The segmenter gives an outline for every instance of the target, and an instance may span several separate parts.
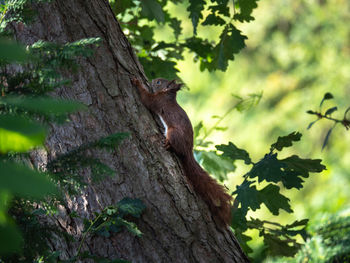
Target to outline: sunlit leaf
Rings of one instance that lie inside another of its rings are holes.
[[[193,128],[194,132],[194,139],[196,139],[199,135],[199,134],[203,127],[203,122],[201,121]]]
[[[45,174],[32,170],[25,166],[18,164],[10,162],[0,162],[0,190],[5,190],[20,196],[30,197],[37,198],[42,198],[48,195],[58,193],[56,186],[51,182]]]
[[[86,106],[81,103],[75,101],[71,101],[46,97],[31,97],[8,96],[0,98],[0,104],[9,105],[33,112],[39,113],[45,115],[49,115],[53,114],[58,115],[71,113],[80,110],[85,110]]]
[[[126,228],[128,231],[136,236],[141,237],[142,233],[138,228],[136,224],[132,222],[127,221],[123,219],[119,219],[118,217],[118,225],[120,225]]]
[[[31,121],[26,118],[18,116],[6,115],[0,115],[0,152],[5,153],[11,151],[24,152],[34,147],[42,145],[45,139],[46,135],[46,128],[40,124],[36,122]]]
[[[227,174],[234,171],[235,167],[232,160],[226,157],[217,155],[215,151],[198,151],[197,149],[196,154],[197,158],[199,158],[201,162],[200,161],[201,164],[208,173],[214,176],[220,181],[227,179]]]

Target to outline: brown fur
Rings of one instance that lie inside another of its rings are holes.
[[[138,79],[134,78],[132,82],[139,90],[143,104],[150,110],[159,115],[164,121],[167,126],[167,130],[165,144],[166,149],[172,149],[181,161],[187,178],[189,179],[196,193],[198,193],[207,204],[215,218],[218,219],[220,224],[225,225],[230,225],[231,206],[232,196],[226,193],[224,186],[219,184],[205,171],[201,167],[196,161],[193,155],[193,129],[190,121],[186,113],[178,104],[176,100],[176,94],[183,84],[177,84],[174,80],[170,81],[165,79],[156,79],[152,80],[152,86],[156,91],[150,94],[144,87]]]

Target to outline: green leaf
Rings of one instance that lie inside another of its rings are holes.
[[[216,70],[216,68],[223,71],[227,69],[229,59],[230,60],[234,60],[234,54],[240,53],[238,52],[245,47],[245,39],[248,38],[240,33],[242,32],[235,28],[232,24],[227,24],[220,36],[220,42],[216,46],[214,50],[215,57],[213,62]],[[213,68],[207,68],[210,70],[215,69]]]
[[[335,124],[333,127],[329,129],[326,135],[322,146],[322,150],[325,148],[328,143],[330,136],[335,126]]]
[[[270,234],[265,233],[264,235],[263,233],[264,241],[265,245],[269,248],[269,253],[273,256],[278,256],[276,255],[282,256],[291,257],[295,255],[299,248],[299,244],[295,245],[291,242],[287,240],[278,238],[277,236]]]
[[[245,164],[247,164],[247,165],[252,163],[248,153],[244,150],[237,147],[231,142],[230,141],[228,145],[220,144],[222,145],[217,145],[215,146],[218,151],[222,151],[223,152],[222,156],[230,158],[233,162],[237,160],[244,160]]]
[[[54,184],[48,179],[47,175],[30,169],[22,165],[10,162],[0,162],[0,190],[8,191],[15,194],[19,196],[38,198],[42,198],[48,195],[57,194],[58,190]]]
[[[277,154],[266,154],[263,159],[256,163],[248,174],[250,178],[258,177],[258,182],[263,182],[261,181],[266,180],[268,182],[274,182],[276,183],[280,181],[284,173],[282,169],[283,169],[285,165],[277,159]]]
[[[321,162],[323,160],[317,159],[302,159],[299,157],[295,155],[294,155],[287,158],[281,160],[286,166],[287,171],[293,171],[299,174],[303,177],[307,178],[308,177],[310,172],[313,173],[319,173],[326,169],[326,165],[325,167]]]
[[[309,124],[307,128],[308,129],[310,129],[316,122],[320,120],[321,119],[318,119],[310,123]]]
[[[257,3],[255,3],[259,0],[235,0],[236,4],[238,4],[240,12],[235,14],[234,17],[234,19],[239,21],[242,22],[248,22],[255,19],[251,16],[253,9],[255,9],[257,7]]]
[[[141,3],[142,10],[142,14],[148,18],[149,20],[153,20],[154,19],[158,22],[163,23],[164,21],[164,13],[161,5],[160,5],[158,1],[154,0],[142,0]]]
[[[33,112],[39,113],[48,116],[53,114],[55,115],[59,115],[71,113],[80,110],[87,110],[86,106],[81,103],[75,101],[71,101],[59,99],[56,99],[48,97],[27,97],[11,96],[8,96],[0,98],[0,104],[12,106]]]
[[[295,221],[291,224],[286,225],[286,228],[293,228],[303,226],[303,227],[307,225],[309,220],[310,219],[305,219],[301,220],[297,220]]]
[[[203,122],[201,121],[194,127],[193,131],[194,129],[194,139],[196,139],[199,135],[200,132],[203,127]]]
[[[334,112],[338,110],[339,109],[335,106],[336,107],[329,108],[325,113],[326,117],[328,115],[330,115]]]
[[[254,229],[258,229],[258,230],[264,227],[264,222],[256,218],[257,219],[252,218],[251,216],[249,222],[248,220],[249,228]]]
[[[243,208],[239,207],[241,208],[232,209],[231,222],[231,227],[236,230],[239,229],[244,232],[245,231],[247,230],[247,222],[246,217],[248,210],[247,208]]]
[[[229,9],[227,5],[228,1],[226,0],[220,0],[215,2],[217,2],[217,5],[215,5],[209,6],[208,10],[212,10],[210,11],[215,14],[217,12],[219,14],[223,15],[227,17],[230,17],[230,7]]]
[[[235,236],[237,239],[242,248],[246,254],[252,253],[254,251],[248,246],[247,242],[251,241],[252,239],[251,237],[243,234],[242,231],[235,229]]]
[[[313,110],[308,110],[306,113],[313,115],[317,115],[317,112],[311,111]]]
[[[221,17],[214,14],[209,14],[204,21],[203,23],[202,21],[202,25],[206,26],[207,25],[216,25],[216,26],[220,25],[224,25],[226,24],[225,20],[221,18]]]
[[[17,43],[13,41],[4,38],[0,38],[0,60],[3,60],[11,62],[13,61],[20,62],[27,60],[28,56],[25,50],[24,46],[20,45]]]
[[[46,135],[46,128],[37,122],[33,122],[24,117],[8,115],[0,115],[0,152],[3,153],[10,152],[8,151],[24,152],[34,147],[42,145],[45,139]]]
[[[204,0],[192,0],[188,1],[190,2],[189,6],[186,10],[190,12],[189,17],[191,19],[193,27],[193,34],[196,35],[197,33],[197,28],[199,20],[203,18],[202,12],[206,3]]]
[[[128,9],[129,9],[136,6],[134,2],[130,0],[109,0],[110,5],[113,11],[116,15],[124,12]]]
[[[321,160],[302,159],[295,155],[289,157],[282,160],[277,160],[277,154],[267,154],[263,159],[256,163],[248,174],[250,178],[258,177],[258,181],[260,182],[264,180],[275,183],[282,182],[284,186],[288,189],[295,188],[299,189],[302,188],[302,183],[304,182],[300,177],[308,178],[310,172],[314,172],[318,173],[325,169],[325,166],[321,164]]]
[[[260,195],[260,193],[256,188],[256,186],[249,186],[253,183],[252,182],[245,180],[241,185],[237,186],[236,185],[236,190],[232,193],[237,195],[235,199],[235,202],[239,202],[240,203],[243,210],[247,210],[249,208],[253,210],[254,211],[260,208],[260,205],[262,202]]]
[[[220,181],[227,179],[227,174],[235,170],[235,166],[233,164],[232,160],[223,156],[221,156],[217,155],[215,151],[200,151],[196,150],[196,156],[200,161],[200,163],[208,173],[214,176]]]
[[[279,214],[279,209],[282,209],[289,213],[292,213],[293,211],[290,206],[289,202],[290,200],[286,197],[279,193],[280,188],[276,185],[270,184],[266,186],[266,187],[259,191],[260,196],[262,201],[271,212],[274,216]]]
[[[325,100],[329,100],[334,98],[332,94],[328,92],[326,94],[325,92],[323,99],[321,100],[320,107],[321,107]]]
[[[23,240],[19,230],[18,230],[17,226],[12,223],[13,222],[9,222],[4,224],[0,222],[0,256],[3,255],[8,255],[15,252],[20,252],[23,242]]]
[[[194,37],[186,39],[186,47],[190,49],[190,50],[194,52],[199,56],[204,59],[207,60],[211,59],[214,55],[213,52],[213,48],[214,48],[212,44],[206,40],[196,37]]]
[[[178,39],[178,38],[181,34],[182,29],[181,26],[181,20],[180,20],[176,18],[171,18],[169,22],[169,26],[172,28],[176,39]]]
[[[138,228],[136,224],[135,223],[124,220],[125,219],[118,218],[117,222],[117,225],[125,227],[129,232],[139,237],[141,237],[142,233]]]
[[[135,217],[139,218],[146,207],[141,200],[137,199],[125,198],[123,199],[117,203],[117,208],[118,206],[119,212],[123,215],[121,216],[127,215],[131,215]]]
[[[279,152],[280,151],[284,148],[292,146],[293,142],[298,141],[300,141],[302,134],[298,132],[293,131],[295,132],[293,132],[286,136],[280,137],[279,135],[277,142],[271,145],[270,151],[272,151],[276,148]]]
[[[166,61],[158,57],[152,56],[148,56],[147,58],[143,57],[139,57],[139,60],[143,66],[146,74],[149,79],[153,79],[161,77],[167,79],[178,79],[177,72],[180,72],[176,68],[176,63],[172,61],[168,60]]]

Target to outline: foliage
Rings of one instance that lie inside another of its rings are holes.
[[[324,216],[322,219],[315,222],[309,227],[311,236],[301,248],[293,259],[279,258],[272,259],[271,261],[276,263],[281,262],[285,263],[310,262],[326,263],[335,262],[349,262],[350,258],[350,244],[349,240],[350,228],[350,216],[339,213],[337,214]]]
[[[176,61],[183,59],[184,52],[188,51],[194,54],[194,59],[199,62],[201,71],[207,70],[212,71],[217,70],[226,71],[228,62],[234,60],[234,55],[244,48],[247,37],[237,28],[233,21],[248,22],[254,19],[251,15],[254,8],[258,7],[255,0],[235,1],[233,13],[229,6],[231,1],[225,0],[213,0],[209,1],[201,0],[193,0],[186,2],[188,15],[193,27],[193,35],[184,37],[182,30],[185,22],[171,15],[167,10],[170,2],[176,5],[183,5],[185,1],[142,0],[119,0],[121,1],[109,0],[110,4],[124,31],[132,45],[136,49],[138,57],[144,68],[146,75],[150,78],[154,78],[161,77],[170,79],[177,77]],[[173,40],[157,42],[154,37],[155,24],[172,29]],[[221,32],[219,36],[214,39],[210,39],[200,36],[197,31],[200,25],[204,30],[208,27],[218,27]]]
[[[57,190],[53,183],[49,180],[45,174],[31,170],[26,166],[10,162],[6,154],[11,151],[24,152],[36,146],[42,145],[44,141],[46,132],[43,126],[33,120],[30,120],[12,113],[2,107],[0,110],[1,126],[0,131],[1,153],[0,166],[1,181],[0,194],[0,212],[2,220],[0,222],[0,236],[2,237],[0,241],[1,253],[2,255],[10,253],[12,251],[19,251],[23,241],[17,227],[7,212],[11,202],[13,195],[29,198],[34,198],[41,201],[45,196],[57,193]],[[0,49],[1,59],[0,64],[6,61],[15,61],[19,57],[24,58],[26,55],[23,48],[16,44],[11,45],[11,42],[6,41],[7,46],[12,50],[18,53],[17,58],[12,56],[12,52],[6,53],[7,49]],[[0,78],[3,82],[7,80],[1,73]]]
[[[338,119],[331,117],[331,114],[338,110],[338,107],[336,106],[329,108],[323,113],[322,112],[322,106],[325,100],[329,100],[334,98],[332,94],[328,92],[324,96],[319,106],[319,110],[317,111],[308,110],[307,113],[312,115],[316,115],[317,119],[308,125],[308,129],[309,129],[317,122],[322,119],[325,119],[330,120],[334,123],[333,125],[328,131],[325,137],[323,144],[322,149],[324,149],[328,142],[331,134],[333,130],[336,126],[338,124],[340,124],[346,128],[346,130],[349,130],[350,126],[350,120],[348,116],[347,115],[350,110],[349,106],[344,112],[343,117],[342,119]]]
[[[282,186],[286,189],[290,189],[295,188],[299,190],[303,187],[304,178],[308,178],[310,173],[321,173],[326,167],[321,164],[321,160],[303,159],[296,155],[293,155],[282,159],[278,159],[278,155],[284,148],[291,147],[293,143],[300,140],[301,134],[297,132],[293,132],[286,136],[279,137],[277,141],[271,145],[270,150],[260,161],[254,163],[246,151],[237,147],[231,142],[227,144],[216,145],[216,152],[209,152],[222,159],[211,166],[201,155],[197,155],[209,166],[217,172],[208,171],[215,175],[222,173],[226,174],[234,171],[234,163],[238,160],[242,160],[247,165],[252,166],[249,172],[244,175],[244,179],[241,184],[236,186],[236,190],[232,193],[235,199],[232,214],[232,221],[231,225],[239,242],[242,246],[246,253],[253,252],[246,243],[252,238],[244,233],[249,229],[255,229],[259,231],[259,235],[263,237],[266,253],[273,255],[278,255],[291,256],[295,255],[300,246],[295,237],[299,234],[305,241],[307,236],[305,228],[308,221],[307,219],[296,221],[290,224],[285,225],[275,222],[253,218],[247,218],[249,211],[255,211],[261,208],[262,203],[273,215],[278,216],[280,208],[288,213],[294,213],[290,205],[290,201],[285,195],[280,192]],[[228,166],[219,165],[224,162],[228,162],[233,169],[227,169]],[[198,135],[201,128],[197,126],[196,134]],[[223,179],[222,175],[219,179]]]
[[[112,233],[117,233],[125,229],[131,233],[139,237],[143,234],[141,232],[137,227],[135,223],[126,220],[125,217],[130,216],[138,219],[146,207],[144,205],[141,201],[142,200],[136,199],[125,198],[118,202],[116,206],[109,206],[103,209],[104,210],[100,213],[95,212],[95,219],[91,220],[84,218],[84,228],[83,235],[78,248],[76,256],[69,260],[69,262],[75,262],[76,260],[89,258],[95,260],[95,262],[99,262],[102,258],[92,255],[86,252],[82,252],[82,246],[86,239],[88,235],[97,235],[108,238]],[[129,262],[127,261],[121,260],[112,260],[107,262]],[[71,214],[72,217],[77,216],[76,214]]]

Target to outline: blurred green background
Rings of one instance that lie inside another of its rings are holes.
[[[315,120],[315,116],[306,114],[306,110],[317,110],[325,92],[331,92],[335,98],[324,103],[323,110],[338,105],[338,110],[332,116],[341,119],[350,102],[350,0],[310,0],[306,1],[284,0],[266,0],[258,2],[258,7],[253,14],[255,21],[237,26],[248,36],[247,47],[235,57],[235,61],[231,62],[227,71],[210,73],[200,71],[191,54],[186,54],[184,61],[178,62],[177,67],[180,71],[179,75],[189,88],[178,95],[179,102],[187,112],[194,126],[202,120],[208,129],[216,122],[212,115],[222,115],[238,101],[232,94],[238,95],[244,98],[250,94],[263,92],[263,97],[257,106],[242,112],[234,111],[225,118],[222,124],[228,128],[225,132],[216,131],[208,139],[218,144],[232,141],[239,147],[247,150],[254,161],[258,161],[269,149],[269,145],[275,141],[278,136],[285,135],[297,130],[303,134],[302,140],[289,150],[288,154],[296,153],[306,158],[321,158],[328,170],[320,175],[312,175],[306,182],[305,187],[301,190],[288,191],[287,195],[291,200],[295,218],[283,213],[280,218],[289,222],[295,219],[310,218],[311,223],[326,214],[349,209],[350,190],[350,133],[340,125],[333,130],[327,147],[322,151],[322,145],[326,135],[334,123],[324,120],[316,123],[311,129],[307,130],[308,124]],[[187,17],[186,6],[168,4],[168,11],[183,21],[183,36],[191,36],[193,27]],[[211,39],[217,38],[221,31],[214,28],[198,28],[199,35]],[[239,166],[235,173],[230,176],[227,184],[233,191],[244,172]],[[171,35],[170,28],[158,27],[156,31],[156,40],[167,40]],[[258,252],[260,244],[258,237],[249,244]]]

